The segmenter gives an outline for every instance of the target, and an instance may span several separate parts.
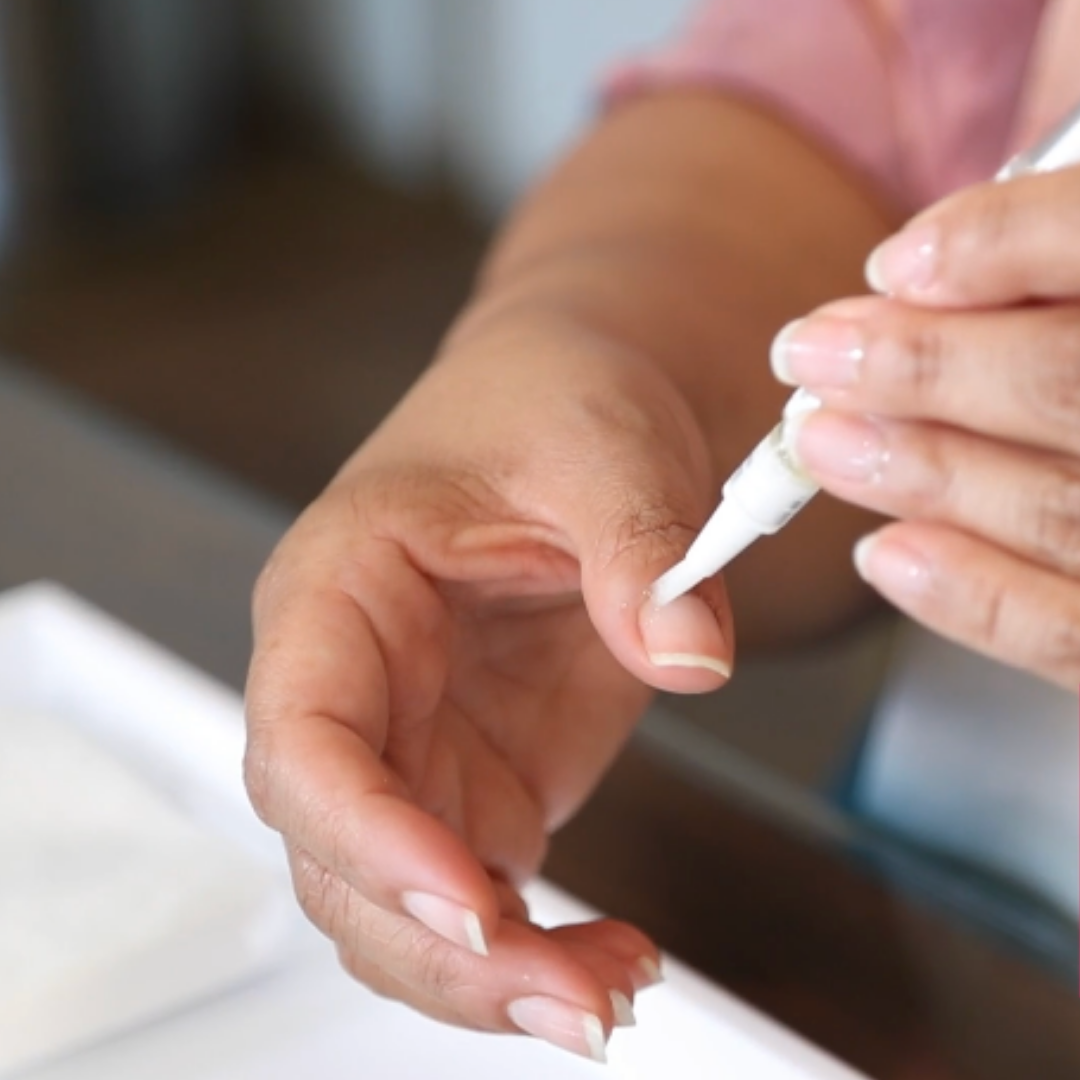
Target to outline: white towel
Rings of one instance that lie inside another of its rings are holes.
[[[271,873],[233,845],[194,824],[134,772],[68,724],[39,715],[0,714],[0,1076],[118,1032],[219,991],[247,975],[277,937],[283,915],[280,888]]]

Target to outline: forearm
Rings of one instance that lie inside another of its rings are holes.
[[[783,323],[830,299],[864,291],[861,273],[865,255],[890,229],[889,215],[857,180],[796,134],[763,113],[716,94],[663,94],[616,109],[521,208],[492,254],[474,301],[449,340],[448,352],[518,323],[574,325],[648,358],[666,372],[693,409],[708,441],[718,483],[776,420],[786,393],[771,377],[766,359],[769,341]],[[821,498],[779,537],[759,545],[734,565],[728,575],[742,642],[777,642],[829,631],[850,619],[868,602],[850,567],[850,544],[871,522],[865,514]]]

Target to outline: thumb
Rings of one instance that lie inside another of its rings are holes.
[[[581,563],[583,596],[593,624],[617,660],[643,682],[658,689],[680,693],[699,693],[716,689],[730,678],[734,656],[733,623],[725,585],[719,576],[702,583],[697,589],[660,609],[652,602],[649,589],[657,578],[681,560],[713,508],[707,470],[694,464],[694,456],[669,449],[641,445],[606,462],[603,483],[582,495],[570,526]]]

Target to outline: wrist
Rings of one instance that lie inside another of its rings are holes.
[[[704,432],[678,386],[655,360],[612,328],[592,322],[578,306],[547,294],[498,295],[493,291],[478,298],[464,312],[448,334],[432,366],[362,453],[367,462],[378,456],[428,461],[497,462],[506,474],[549,470],[561,457],[560,445],[591,445],[602,448],[613,427],[632,437],[644,454],[671,453],[710,492],[714,478]]]

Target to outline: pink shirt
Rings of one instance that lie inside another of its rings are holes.
[[[785,115],[838,152],[884,188],[904,210],[913,211],[963,185],[990,177],[1017,146],[1048,128],[1080,95],[1080,0],[710,0],[703,4],[681,39],[615,73],[611,88],[616,97],[666,85],[707,85],[755,99]]]

